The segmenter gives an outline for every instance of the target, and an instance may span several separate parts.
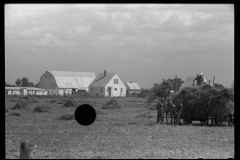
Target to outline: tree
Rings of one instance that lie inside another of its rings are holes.
[[[21,84],[21,82],[20,78],[18,78],[15,83],[18,88]]]
[[[214,88],[223,89],[225,88],[222,84],[214,83]]]
[[[38,82],[35,86],[37,89],[39,84],[39,83]]]
[[[29,82],[28,85],[28,87],[34,87],[34,83],[33,82]]]
[[[182,78],[176,78],[172,79],[167,79],[167,81],[171,82],[173,85],[173,89],[174,91],[178,91],[181,86],[182,85],[184,81],[182,80],[180,79]]]
[[[29,78],[23,77],[21,81],[21,83],[22,85],[20,86],[24,87],[28,87],[28,82],[29,84],[28,79]]]
[[[163,82],[160,84],[155,83],[153,87],[151,88],[150,92],[150,96],[148,98],[148,102],[150,103],[156,99],[157,98],[161,98],[165,97],[170,90],[172,90],[173,86],[171,82],[167,81],[164,79],[163,78]]]

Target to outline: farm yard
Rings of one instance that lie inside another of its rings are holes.
[[[193,122],[197,125],[187,126],[178,126],[174,124],[156,124],[156,117],[157,114],[155,110],[150,110],[150,104],[146,103],[147,99],[134,97],[116,98],[74,98],[74,107],[64,106],[64,103],[70,98],[55,97],[51,98],[43,97],[39,97],[24,110],[19,109],[11,110],[16,104],[17,97],[14,99],[10,97],[5,97],[5,120],[6,158],[11,159],[19,158],[19,145],[21,141],[28,141],[37,145],[37,147],[32,155],[32,159],[50,159],[54,158],[61,159],[66,159],[91,158],[95,159],[108,158],[114,159],[121,158],[131,158],[135,159],[142,158],[181,158],[179,159],[187,158],[233,158],[235,154],[234,151],[234,127],[228,126],[226,121],[223,126],[201,126],[197,124],[200,122]],[[73,115],[77,106],[82,104],[90,104],[95,108],[97,115],[95,122],[89,126],[80,126],[73,118],[65,119],[58,118],[64,115]],[[117,100],[120,107],[116,109],[102,109],[103,105],[113,99]]]

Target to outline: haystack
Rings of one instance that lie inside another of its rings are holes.
[[[115,100],[111,100],[105,104],[101,109],[112,109],[123,108],[119,105],[121,104],[117,104],[119,103]]]
[[[58,118],[61,120],[75,120],[75,118],[74,114],[66,114],[61,116]]]
[[[70,98],[70,99],[66,101],[63,105],[63,107],[77,107],[78,105],[78,104],[74,99]]]
[[[33,111],[34,112],[38,113],[37,112],[39,113],[42,112],[48,112],[49,109],[51,109],[47,106],[43,105],[41,106],[36,106]]]
[[[17,99],[16,105],[12,108],[10,109],[16,109],[25,110],[29,110],[31,105],[33,104],[33,100],[32,102],[31,98],[27,97],[24,97],[20,98],[18,101]]]

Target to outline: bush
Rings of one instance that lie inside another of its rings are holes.
[[[74,114],[66,114],[61,116],[58,118],[61,120],[75,120],[75,118]]]
[[[12,98],[8,101],[11,102],[16,102],[18,100],[16,98]]]
[[[48,111],[50,108],[44,105],[42,106],[36,106],[33,111],[34,112],[39,112],[37,113],[42,112],[48,112]]]
[[[105,104],[102,108],[103,109],[110,109],[123,108],[119,105],[121,104],[117,104],[119,103],[115,100],[111,100]]]
[[[31,97],[32,102],[35,103],[39,103],[38,98],[36,97]]]

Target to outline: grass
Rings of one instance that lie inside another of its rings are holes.
[[[18,158],[19,143],[23,140],[28,140],[32,143],[37,144],[37,148],[32,156],[35,159],[45,158],[50,159],[55,158],[59,159],[66,158],[70,159],[89,158],[145,158],[229,158],[234,157],[234,127],[225,126],[223,127],[187,126],[181,126],[162,124],[156,124],[156,113],[151,111],[152,118],[133,118],[149,110],[145,106],[145,100],[140,98],[116,98],[123,108],[104,110],[104,114],[97,114],[97,119],[91,126],[81,126],[75,120],[67,121],[55,119],[62,115],[67,114],[73,114],[76,108],[72,107],[66,108],[61,106],[63,104],[50,103],[50,98],[38,98],[39,103],[37,105],[46,105],[50,107],[49,112],[43,113],[35,113],[30,110],[17,110],[22,116],[6,116],[6,122],[5,129],[7,157],[8,159]],[[74,98],[79,104],[91,104],[97,110],[101,110],[102,105],[109,101],[111,98]],[[9,102],[10,98],[5,98],[7,110],[16,104],[14,102]],[[31,108],[34,109],[37,104],[32,104]]]

